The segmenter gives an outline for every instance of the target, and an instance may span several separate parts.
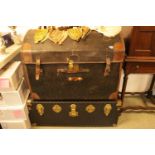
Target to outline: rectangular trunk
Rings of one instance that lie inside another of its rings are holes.
[[[81,101],[76,102],[74,101],[65,101],[67,102],[57,101],[53,102],[51,101],[47,102],[43,101],[33,101],[32,104],[30,112],[30,116],[31,122],[33,125],[44,126],[110,126],[116,124],[117,124],[118,114],[118,112],[116,108],[116,103],[111,101],[105,101],[107,102],[101,101],[93,101],[95,102]]]

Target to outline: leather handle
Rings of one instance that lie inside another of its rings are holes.
[[[83,81],[83,77],[69,77],[66,79],[70,82],[78,82]]]

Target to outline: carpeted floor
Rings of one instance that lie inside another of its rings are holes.
[[[145,128],[153,129],[151,128],[155,129],[155,111],[153,112],[136,112],[122,113],[120,117],[119,118],[118,123],[116,128],[131,129],[131,128],[138,129],[147,129]],[[133,96],[129,96],[125,98],[123,107],[131,106],[135,106],[150,107],[155,107],[155,103],[154,105],[150,100],[145,98],[146,97]]]
[[[155,111],[153,112],[139,112],[141,113],[133,112],[124,112],[120,115],[117,126],[115,127],[110,127],[110,129],[155,129]],[[151,107],[155,107],[155,104],[151,104],[153,103],[149,100],[145,98],[137,96],[129,96],[125,98],[123,107],[132,106],[141,106],[145,107],[147,106]],[[35,129],[39,128],[40,129],[46,129],[59,128],[57,127],[32,127]],[[64,128],[68,128],[70,127],[66,127]],[[104,128],[107,129],[107,127]],[[105,127],[100,127],[103,128]]]

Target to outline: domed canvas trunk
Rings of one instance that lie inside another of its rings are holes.
[[[25,70],[27,74],[27,79],[31,92],[31,98],[33,105],[31,108],[30,113],[31,120],[35,123],[35,119],[37,124],[42,125],[68,125],[72,126],[73,124],[77,125],[101,125],[112,124],[117,122],[116,120],[109,123],[101,122],[103,121],[89,123],[89,119],[82,124],[81,119],[74,121],[77,123],[73,123],[74,120],[68,123],[64,123],[71,117],[68,115],[60,120],[59,114],[54,117],[45,114],[47,111],[53,113],[50,107],[59,102],[60,102],[62,108],[66,111],[67,106],[70,110],[70,106],[73,102],[78,108],[78,110],[82,110],[85,106],[85,109],[89,104],[93,104],[93,106],[102,105],[101,111],[104,113],[104,107],[109,101],[112,106],[112,109],[117,109],[116,104],[118,96],[118,90],[121,73],[121,69],[124,56],[124,44],[119,35],[113,38],[107,38],[95,31],[91,31],[89,35],[85,39],[78,42],[74,41],[69,38],[66,39],[62,45],[55,44],[49,40],[47,40],[43,43],[35,44],[33,39],[34,37],[35,30],[30,30],[25,37],[22,50],[21,55],[22,60],[25,65]],[[40,103],[44,108],[44,115],[37,115],[36,105]],[[91,116],[95,119],[99,119],[100,115],[100,110],[97,111]],[[115,118],[117,118],[117,110],[111,110],[111,112],[115,112]],[[79,117],[83,118],[85,117],[85,113],[81,113]],[[52,119],[56,120],[59,119],[58,123],[53,123]],[[42,121],[39,123],[40,118],[38,117],[42,117]],[[114,117],[114,115],[109,115],[109,117]],[[62,110],[61,115],[63,116],[63,110]]]

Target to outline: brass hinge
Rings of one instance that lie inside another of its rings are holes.
[[[38,80],[40,79],[40,74],[42,73],[42,69],[40,67],[40,58],[37,58],[36,60],[36,64],[35,75],[35,79]]]

